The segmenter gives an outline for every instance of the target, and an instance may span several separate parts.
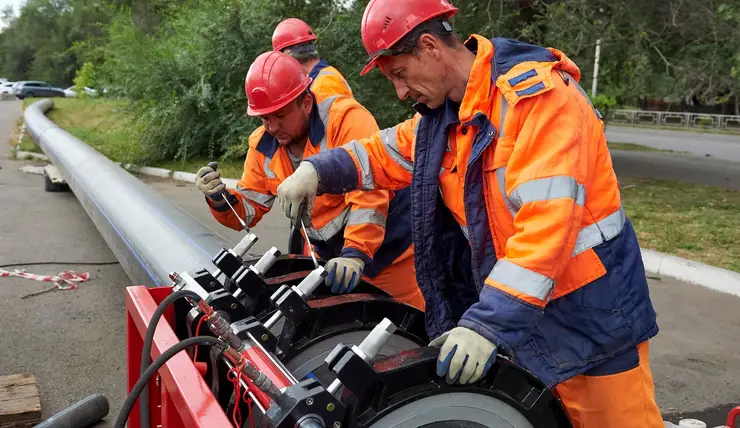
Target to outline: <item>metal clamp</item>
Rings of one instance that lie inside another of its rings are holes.
[[[370,364],[375,358],[396,330],[396,326],[387,318],[384,318],[368,335],[359,346],[354,346],[350,349],[345,344],[339,344],[325,360],[330,370],[337,374],[338,378],[329,386],[328,391],[334,395],[343,385],[342,379],[363,382],[352,389],[354,393],[356,389],[364,389],[376,373]]]
[[[302,381],[284,390],[280,398],[272,402],[266,414],[266,425],[275,428],[306,428],[329,427],[342,427],[347,409],[340,401],[326,391],[318,380],[310,378]]]
[[[239,268],[232,278],[233,282],[237,285],[237,289],[233,297],[238,298],[245,293],[253,298],[262,293],[260,289],[265,287],[264,277],[265,273],[276,263],[281,253],[276,247],[272,247],[254,264],[248,267],[243,266]]]
[[[310,309],[306,303],[308,299],[316,289],[325,279],[328,274],[323,266],[318,266],[296,286],[289,287],[283,284],[270,298],[273,305],[278,310],[265,324],[266,329],[271,329],[281,318],[286,317],[293,323],[297,323],[304,318]]]
[[[259,239],[257,235],[250,231],[248,231],[246,235],[234,247],[232,251],[235,255],[241,259],[243,259],[246,254]]]

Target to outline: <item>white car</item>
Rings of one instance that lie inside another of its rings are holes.
[[[64,90],[65,96],[65,97],[70,98],[75,98],[77,95],[76,86],[72,86]],[[98,94],[97,90],[88,87],[84,87],[83,89],[85,93],[89,96],[95,96]]]
[[[9,94],[13,94],[12,88],[15,82],[9,82],[7,81],[1,84],[0,85],[0,94],[6,93]]]

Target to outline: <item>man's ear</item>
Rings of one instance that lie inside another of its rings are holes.
[[[440,44],[441,42],[439,39],[428,33],[423,33],[419,38],[417,42],[417,50],[428,54],[438,60],[441,56],[441,48]]]
[[[307,114],[311,113],[311,111],[313,104],[313,94],[309,92],[303,99],[301,105],[303,109]]]

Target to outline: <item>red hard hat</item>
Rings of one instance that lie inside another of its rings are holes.
[[[279,23],[274,30],[272,38],[272,46],[274,51],[280,51],[287,47],[314,40],[317,40],[317,37],[308,24],[301,20],[296,18],[288,18]]]
[[[295,99],[310,86],[312,79],[304,73],[300,64],[297,60],[281,52],[271,51],[264,53],[257,57],[250,67],[245,80],[245,91],[248,98],[248,115],[253,116],[265,115],[279,110]]]
[[[422,23],[434,18],[444,15],[449,18],[459,10],[446,0],[371,0],[364,12],[361,29],[362,42],[370,58],[361,72],[362,76],[376,67],[378,58],[417,26]]]

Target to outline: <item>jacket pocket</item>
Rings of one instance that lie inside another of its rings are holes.
[[[618,300],[609,292],[601,293],[601,297],[595,298],[600,290],[609,286],[608,281],[603,277],[565,296],[551,302],[546,309],[534,332],[533,338],[540,354],[555,371],[570,370],[600,362],[634,345],[632,326],[620,308],[613,307]]]

